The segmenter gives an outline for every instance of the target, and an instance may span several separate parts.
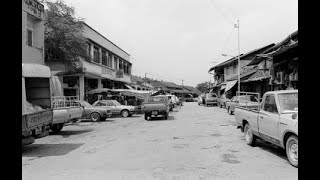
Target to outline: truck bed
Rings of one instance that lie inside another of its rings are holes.
[[[155,111],[166,111],[168,105],[164,103],[146,103],[145,102],[144,107],[142,110],[146,112]]]
[[[50,109],[46,109],[48,110],[44,110],[28,114],[22,115],[22,133],[24,136],[28,136],[31,135],[32,131],[34,131],[35,135],[39,134],[43,132],[43,129],[41,129],[45,126],[47,126],[52,123],[53,117],[53,111]]]
[[[236,106],[235,115],[235,120],[238,126],[240,126],[242,129],[243,131],[242,122],[243,120],[248,121],[252,129],[257,130],[258,128],[258,116],[259,114],[258,107],[252,108],[247,108],[243,106]]]

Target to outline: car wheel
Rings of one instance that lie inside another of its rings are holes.
[[[121,114],[123,117],[128,117],[130,113],[129,112],[128,110],[123,110],[122,109]]]
[[[254,146],[256,141],[256,138],[252,131],[252,129],[251,129],[249,124],[247,123],[245,124],[244,133],[244,137],[246,144],[251,145],[249,146]]]
[[[220,108],[222,108],[222,104],[220,102]]]
[[[165,113],[164,118],[166,121],[168,118],[168,113]]]
[[[286,142],[286,154],[289,161],[292,166],[297,167],[298,167],[298,140],[297,136],[293,135],[291,135]]]
[[[50,130],[51,130],[55,133],[57,133],[61,131],[64,125],[64,123],[60,123],[58,124],[54,124],[50,126]]]
[[[148,116],[145,112],[144,117],[145,118],[143,119],[148,120]]]
[[[95,112],[93,112],[92,114],[91,112],[90,119],[95,122],[97,121],[100,121],[101,117],[99,113]]]

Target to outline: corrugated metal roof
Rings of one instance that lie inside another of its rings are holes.
[[[269,49],[270,47],[274,46],[274,43],[267,45],[260,48],[256,49],[244,54],[240,54],[240,60],[249,60],[253,58],[254,58],[256,52],[257,53],[259,51],[265,51],[265,49]],[[235,57],[234,57],[215,66],[209,69],[209,72],[217,68],[221,67],[221,68],[226,65],[238,60],[238,56],[237,56]]]

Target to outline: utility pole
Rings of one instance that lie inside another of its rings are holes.
[[[185,80],[181,80],[182,82],[182,87],[183,85],[183,81]]]
[[[148,73],[145,73],[145,87],[146,85],[146,74]]]
[[[240,94],[240,38],[239,27],[240,29],[239,24],[239,20],[237,20],[238,25],[237,23],[238,35],[238,91]]]

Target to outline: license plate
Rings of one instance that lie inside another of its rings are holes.
[[[158,115],[158,112],[156,111],[152,111],[152,115]]]

